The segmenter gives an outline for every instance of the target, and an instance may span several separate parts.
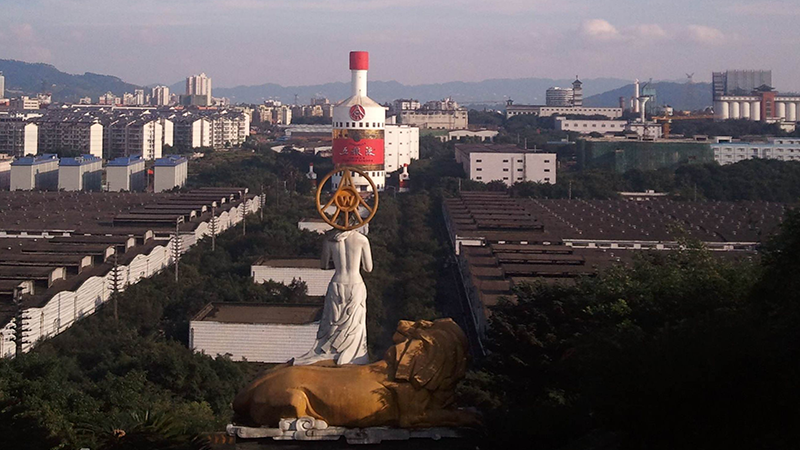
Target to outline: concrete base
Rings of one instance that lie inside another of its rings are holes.
[[[271,438],[275,440],[314,441],[335,441],[344,436],[348,444],[378,444],[384,441],[403,441],[416,438],[438,440],[442,438],[457,438],[466,437],[462,430],[447,428],[406,429],[383,427],[357,428],[331,427],[326,422],[309,417],[303,417],[298,419],[281,419],[278,428],[254,427],[247,427],[230,424],[226,427],[228,434],[242,440]]]

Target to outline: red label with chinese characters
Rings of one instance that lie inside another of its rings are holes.
[[[339,165],[366,166],[371,166],[378,165],[383,166],[384,162],[384,139],[363,139],[356,141],[349,138],[338,138],[333,140],[332,156],[334,164]]]

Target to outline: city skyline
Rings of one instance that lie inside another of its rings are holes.
[[[372,52],[376,66],[372,80],[395,80],[405,84],[474,81],[496,78],[538,78],[603,77],[678,80],[693,72],[697,81],[710,81],[712,70],[772,68],[776,89],[800,91],[800,79],[793,76],[800,68],[800,60],[785,57],[785,49],[800,43],[800,30],[791,25],[800,15],[800,6],[791,1],[728,2],[717,0],[644,4],[635,1],[592,1],[514,0],[491,4],[474,0],[389,2],[382,0],[345,0],[334,2],[311,0],[214,0],[165,2],[146,0],[129,5],[95,0],[38,0],[19,4],[4,4],[0,27],[0,58],[49,63],[71,73],[93,72],[114,75],[135,84],[173,83],[193,73],[206,72],[221,87],[264,84],[301,85],[346,81],[339,71],[320,68],[341,65],[340,54],[355,48]]]

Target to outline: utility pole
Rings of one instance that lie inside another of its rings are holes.
[[[24,328],[24,320],[22,304],[22,288],[18,286],[14,290],[13,302],[14,302],[16,310],[14,319],[15,323],[14,331],[15,351],[15,356],[19,357],[23,353],[24,333],[26,331]]]
[[[242,218],[243,230],[243,236],[246,236],[246,223],[247,207],[247,203],[246,196],[243,200],[243,214]]]
[[[175,261],[175,282],[178,283],[179,277],[179,267],[180,251],[181,247],[180,242],[179,226],[183,221],[183,216],[176,217],[176,223],[174,243],[173,250],[173,257]]]
[[[211,221],[212,243],[212,252],[216,251],[215,250],[215,244],[217,231],[216,226],[216,221],[215,204],[212,204],[212,216]]]
[[[114,258],[114,263],[112,275],[112,288],[113,310],[114,322],[118,325],[118,298],[120,290],[120,278],[118,260],[118,255],[115,249]]]
[[[263,224],[264,217],[265,197],[265,191],[263,183],[260,187],[261,192],[260,193],[259,199],[260,213],[260,220]]]

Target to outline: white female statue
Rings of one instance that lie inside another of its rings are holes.
[[[337,365],[368,363],[366,316],[366,307],[367,291],[360,272],[361,266],[367,272],[372,272],[373,264],[369,240],[360,230],[366,231],[366,225],[357,230],[343,231],[334,229],[328,232],[324,241],[321,262],[322,269],[329,269],[332,261],[335,271],[327,290],[325,298],[322,316],[315,343],[310,351],[294,360],[294,365],[306,365],[325,360],[334,360]]]

